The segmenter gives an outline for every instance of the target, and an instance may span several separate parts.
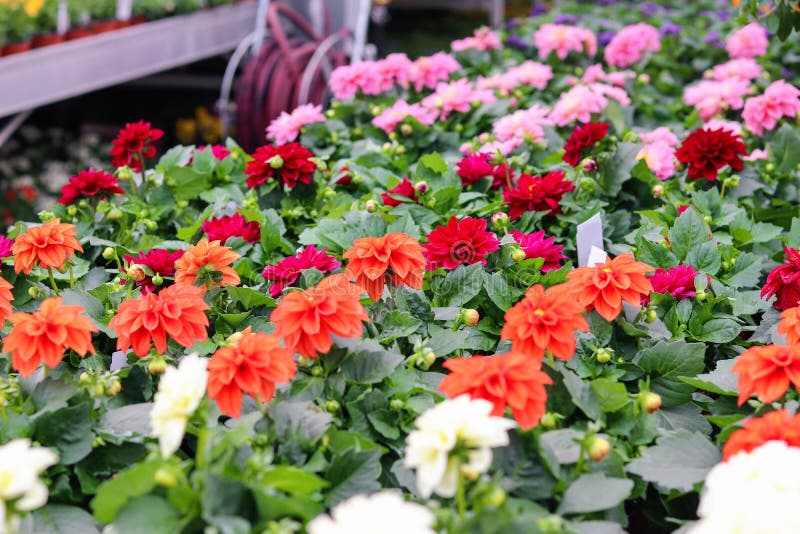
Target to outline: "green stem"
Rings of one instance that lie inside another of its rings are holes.
[[[145,163],[144,158],[141,152],[137,152],[137,156],[140,164],[140,170],[142,181],[142,189],[146,188],[145,187],[146,181],[146,176]],[[144,201],[144,197],[140,199]],[[134,183],[133,178],[132,179],[132,183]],[[138,191],[137,196],[138,198]]]
[[[724,198],[726,186],[723,179],[723,181],[720,194],[720,198]]]
[[[58,294],[59,292],[53,273],[52,268],[48,268],[49,278],[51,286],[55,293]]]
[[[70,283],[70,288],[74,287],[75,280],[74,275],[73,266],[71,263],[69,267]]]
[[[460,472],[458,476],[457,496],[456,494],[458,512],[462,528],[465,521],[466,511],[465,484],[463,476]]]
[[[574,469],[574,475],[577,476],[583,472],[584,464],[585,460],[584,458],[586,451],[586,446],[585,441],[581,441],[580,446],[579,457]]]
[[[198,468],[205,467],[206,457],[207,428],[204,421],[200,427],[198,435],[197,449],[196,456],[196,463]]]

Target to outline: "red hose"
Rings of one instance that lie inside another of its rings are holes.
[[[244,149],[251,151],[264,143],[266,126],[283,111],[290,111],[297,107],[301,81],[309,60],[326,37],[318,34],[302,15],[287,5],[272,1],[267,12],[267,25],[269,33],[258,53],[252,56],[245,66],[236,84],[236,137]],[[313,75],[309,95],[309,101],[321,105],[327,93],[327,80],[318,65]],[[345,64],[347,59],[341,45],[328,50],[326,57],[332,69]],[[287,34],[283,23],[287,23],[296,30],[291,38]],[[326,16],[326,29],[330,26]]]

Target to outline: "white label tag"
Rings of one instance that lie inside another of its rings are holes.
[[[110,368],[112,372],[128,366],[127,355],[130,351],[124,352],[120,351],[116,351],[112,353],[112,360]]]
[[[594,267],[595,265],[605,263],[608,257],[607,253],[603,250],[596,246],[592,246],[585,266]]]
[[[62,0],[59,2],[57,14],[57,33],[61,35],[65,34],[69,28],[70,22],[69,15],[66,2]]]
[[[117,4],[116,19],[126,21],[131,18],[132,10],[132,4],[133,0],[118,0]]]
[[[585,266],[589,265],[589,256],[593,247],[598,247],[602,252],[603,246],[603,235],[602,220],[599,213],[577,226],[576,238],[578,253],[579,266]]]

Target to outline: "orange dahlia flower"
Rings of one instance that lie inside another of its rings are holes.
[[[11,301],[15,299],[11,291],[14,287],[4,279],[0,277],[0,327],[1,329],[12,313],[12,308]]]
[[[260,332],[252,333],[252,327],[247,327],[234,343],[220,348],[213,355],[208,366],[208,395],[210,399],[215,399],[221,412],[231,417],[238,417],[241,413],[243,393],[247,393],[262,402],[267,402],[274,397],[276,383],[286,383],[293,378],[296,372],[296,365],[291,351],[280,346],[280,338],[275,335],[268,335]]]
[[[12,367],[25,377],[31,375],[43,360],[49,368],[55,368],[61,361],[67,348],[82,356],[96,352],[91,341],[91,333],[98,331],[91,321],[81,313],[85,310],[79,305],[63,305],[61,297],[52,297],[44,300],[41,304],[39,310],[31,314],[20,312],[11,314],[10,320],[14,325],[3,344],[3,350],[12,354]]]
[[[209,323],[204,311],[210,309],[203,299],[204,290],[198,287],[182,284],[176,284],[161,290],[158,294],[152,293],[143,294],[136,299],[124,301],[119,305],[118,314],[109,321],[109,327],[114,328],[118,334],[117,349],[124,351],[132,347],[137,356],[142,357],[148,354],[152,343],[158,353],[163,354],[167,348],[167,336],[186,348],[193,346],[195,341],[205,341],[207,337],[207,327]]]
[[[284,296],[269,319],[276,324],[275,335],[282,336],[287,347],[307,358],[317,358],[317,353],[326,353],[330,351],[333,335],[345,338],[361,337],[363,330],[362,321],[370,321],[366,311],[361,304],[357,295],[331,287],[323,280],[319,285],[303,291],[293,291]]]
[[[27,275],[37,264],[44,268],[58,269],[70,258],[74,256],[75,251],[83,252],[82,247],[75,237],[77,233],[73,224],[60,223],[60,219],[54,218],[37,227],[28,228],[28,231],[16,238],[11,248],[14,259],[14,268],[16,273],[22,272]]]
[[[731,370],[739,375],[738,384],[739,390],[738,405],[742,405],[754,392],[763,403],[771,403],[785,394],[791,382],[796,388],[800,388],[800,346],[786,346],[772,345],[750,347],[740,355]]]
[[[474,356],[470,358],[454,358],[446,361],[443,366],[451,371],[440,383],[439,389],[449,397],[454,398],[462,394],[468,394],[473,398],[485,399],[494,404],[493,416],[502,416],[507,405],[511,408],[512,414],[521,427],[526,430],[535,427],[544,414],[547,397],[545,385],[552,384],[551,378],[541,370],[539,363],[528,355],[517,352],[510,352],[494,356]]]
[[[506,322],[501,332],[502,339],[511,339],[513,351],[522,353],[541,361],[546,350],[550,350],[557,359],[568,360],[573,356],[576,349],[575,330],[588,330],[588,325],[583,315],[584,308],[568,289],[567,284],[561,284],[546,290],[542,285],[536,285],[528,289],[524,298],[505,313]]]
[[[214,286],[237,286],[240,282],[239,276],[231,266],[241,256],[229,248],[221,245],[219,240],[211,241],[203,237],[197,244],[190,246],[181,258],[175,262],[176,271],[175,276],[175,283],[201,286],[210,289]]]
[[[626,301],[635,306],[639,306],[643,297],[647,297],[652,290],[651,282],[644,274],[655,269],[645,263],[636,261],[632,254],[622,254],[613,259],[608,258],[605,263],[597,264],[592,267],[579,267],[568,274],[570,285],[574,288],[576,297],[587,309],[594,309],[604,318],[608,321],[613,321],[622,310],[622,302]]]
[[[751,418],[743,423],[743,428],[735,431],[729,437],[723,448],[723,461],[727,461],[731,457],[740,452],[749,452],[769,441],[777,440],[786,442],[789,446],[800,447],[800,415],[792,416],[787,410],[776,410],[759,417]]]
[[[777,327],[777,332],[786,336],[787,343],[791,345],[796,344],[800,342],[800,305],[783,311],[780,315],[781,319]]]
[[[391,233],[381,237],[369,237],[356,239],[352,247],[345,252],[343,258],[350,260],[345,272],[349,278],[366,291],[372,300],[377,302],[381,298],[387,274],[395,286],[406,285],[414,289],[422,289],[425,260],[422,247],[417,240],[403,233]]]

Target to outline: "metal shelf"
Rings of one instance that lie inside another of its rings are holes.
[[[230,51],[253,30],[257,3],[249,1],[186,15],[171,17],[6,57],[0,58],[0,117],[6,116],[135,79]]]

